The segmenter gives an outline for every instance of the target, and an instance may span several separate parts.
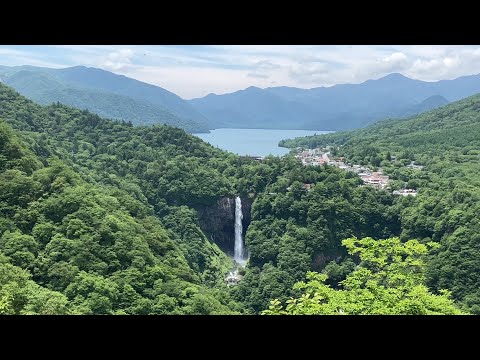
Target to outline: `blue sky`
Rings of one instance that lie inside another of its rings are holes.
[[[254,86],[263,88],[274,86],[290,86],[304,88],[335,85],[341,83],[359,83],[369,79],[376,79],[393,72],[399,72],[409,77],[427,81],[433,81],[480,73],[480,46],[412,45],[384,45],[380,46],[360,45],[319,46],[293,45],[197,45],[193,46],[155,45],[144,46],[116,45],[24,45],[20,46],[0,46],[0,65],[32,65],[58,68],[79,65],[97,67],[163,87],[187,99],[204,96],[210,93],[222,94]]]

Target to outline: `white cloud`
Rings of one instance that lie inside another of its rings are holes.
[[[270,77],[266,74],[258,73],[252,72],[254,73],[249,73],[245,76],[249,77],[258,78],[267,79]]]
[[[395,52],[388,56],[383,59],[384,64],[385,63],[392,64],[404,63],[405,61],[406,63],[407,57],[404,53],[400,52]]]
[[[443,59],[443,61],[444,65],[448,67],[453,67],[458,65],[459,63],[459,58],[457,57],[453,58],[451,57],[447,57]]]
[[[301,83],[305,83],[309,84],[318,81],[323,77],[328,70],[328,64],[324,63],[316,62],[307,63],[309,62],[298,62],[290,66],[289,73],[290,77],[296,80]]]
[[[425,72],[438,71],[442,66],[442,62],[438,59],[427,60],[417,59],[413,64],[412,68],[409,70],[412,72]]]
[[[433,58],[424,58],[416,59],[410,68],[406,71],[405,75],[414,78],[429,81],[437,81],[443,79],[452,79],[461,76],[480,73],[480,54],[479,49],[471,48],[466,49],[459,49],[456,51],[451,51],[445,52],[443,57]]]
[[[477,49],[472,52],[472,55],[475,57],[480,57],[480,48]]]
[[[101,67],[108,70],[112,70],[116,71],[120,70],[124,70],[132,65],[132,58],[134,54],[134,51],[128,48],[124,48],[117,51],[111,52],[107,54],[106,59],[99,63],[99,67]]]
[[[277,69],[281,67],[282,66],[269,60],[263,59],[264,60],[257,61],[252,64],[252,66],[256,67],[256,68],[265,70],[266,69]]]

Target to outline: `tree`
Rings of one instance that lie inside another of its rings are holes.
[[[284,309],[279,299],[272,300],[268,310],[264,310],[262,314],[270,315],[279,314],[287,314],[291,315],[306,314],[318,315],[323,314],[401,314],[418,315],[441,314],[462,314],[449,298],[450,292],[446,290],[440,290],[438,295],[432,294],[424,284],[425,280],[424,272],[425,266],[424,257],[428,252],[428,248],[436,247],[434,243],[422,244],[416,240],[412,240],[402,243],[396,237],[383,240],[376,240],[369,238],[358,239],[354,237],[341,241],[351,255],[358,255],[361,261],[356,270],[349,275],[345,280],[340,282],[341,288],[336,290],[325,284],[329,275],[312,272],[307,272],[307,282],[299,282],[293,286],[295,290],[303,290],[304,294],[297,298],[291,298]]]
[[[31,274],[17,266],[12,265],[7,257],[0,253],[0,315],[7,314],[68,314],[68,299],[61,293],[44,288],[35,283],[31,278]]]
[[[18,231],[14,232],[6,231],[0,239],[0,250],[11,259],[11,262],[15,265],[25,269],[33,266],[33,265],[37,251],[37,243],[32,236],[22,234]]]

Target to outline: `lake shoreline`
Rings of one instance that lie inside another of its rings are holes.
[[[191,134],[216,147],[243,156],[269,156],[267,155],[282,156],[288,154],[290,150],[289,149],[277,146],[280,140],[298,137],[325,134],[334,132],[335,131],[316,130],[280,129],[235,128],[219,128],[210,130],[210,133],[193,133]]]

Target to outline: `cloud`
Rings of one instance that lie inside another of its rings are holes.
[[[471,50],[460,55],[451,53],[443,57],[431,59],[416,59],[406,73],[407,76],[423,80],[432,81],[443,79],[452,79],[464,75],[468,75],[478,73],[480,70],[479,62],[480,58],[475,52],[477,50]]]
[[[302,83],[310,83],[318,81],[328,70],[328,64],[321,62],[316,61],[314,62],[303,62],[297,62],[290,66],[289,71],[289,76],[293,79]]]
[[[447,57],[443,59],[443,64],[447,67],[453,67],[457,66],[460,62],[459,58],[457,57]]]
[[[387,64],[402,64],[406,62],[407,61],[407,57],[404,53],[400,52],[395,52],[388,56],[383,59],[383,62]]]
[[[480,57],[480,48],[477,49],[472,52],[472,55],[475,57]]]
[[[128,48],[124,48],[117,51],[111,52],[107,54],[105,60],[101,61],[98,66],[108,70],[112,70],[116,71],[121,70],[125,70],[130,67],[131,67],[132,63],[132,58],[134,55],[134,51]]]
[[[282,66],[269,60],[259,60],[261,61],[257,61],[253,64],[251,65],[259,69],[268,70],[273,69],[277,69],[281,67]]]
[[[412,68],[409,70],[412,72],[418,72],[423,73],[441,70],[443,66],[443,62],[441,60],[437,59],[427,60],[417,59],[413,64]]]
[[[23,50],[19,50],[14,48],[0,47],[1,65],[11,66],[28,65],[44,67],[59,68],[65,67],[67,63],[60,61],[50,61],[49,57],[41,56],[43,57],[38,57],[35,52]]]
[[[269,76],[265,74],[257,73],[247,73],[246,77],[258,78],[265,79],[269,78]]]
[[[406,54],[402,52],[395,51],[388,54],[388,55],[379,57],[374,61],[367,61],[357,67],[355,73],[357,78],[361,78],[365,80],[372,78],[376,78],[384,76],[390,73],[402,72],[406,70],[411,66],[411,62]]]
[[[121,73],[127,76],[162,87],[186,99],[201,97],[211,93],[219,94],[237,91],[253,85],[254,86],[264,87],[263,83],[267,79],[247,77],[248,71],[242,70],[235,70],[220,68],[196,68],[179,66],[166,68],[154,66],[144,66],[140,67],[136,67]]]

